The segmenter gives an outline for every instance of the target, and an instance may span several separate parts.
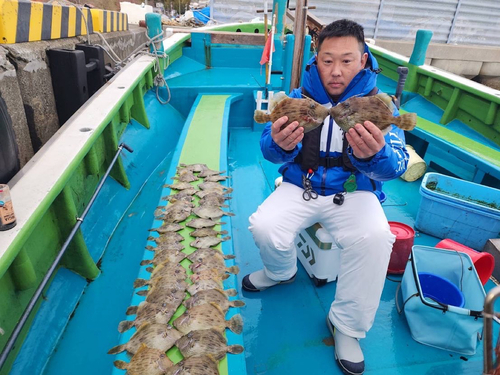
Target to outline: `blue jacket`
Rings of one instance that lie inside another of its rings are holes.
[[[409,156],[405,147],[404,131],[393,125],[389,132],[385,136],[385,146],[371,158],[366,161],[355,158],[349,145],[347,152],[353,165],[357,170],[355,174],[356,178],[357,190],[373,191],[382,202],[386,198],[381,189],[383,181],[394,179],[404,173],[407,167]],[[271,136],[271,122],[269,122],[263,131],[260,143],[263,156],[272,163],[283,164],[278,171],[283,175],[283,181],[302,187],[302,176],[306,174],[294,160],[303,145],[299,143],[293,151],[286,151],[279,147],[273,140]],[[311,178],[313,189],[322,195],[330,195],[345,191],[343,185],[352,172],[344,171],[342,167],[334,167],[328,168],[320,166]],[[376,85],[376,79],[378,63],[365,44],[365,50],[368,54],[367,66],[372,66],[359,72],[350,83],[339,99],[341,102],[355,95],[366,96]],[[324,122],[321,136],[320,157],[339,157],[342,153],[342,141],[345,134],[329,115]],[[329,107],[337,104],[328,94],[321,82],[316,63],[316,56],[309,61],[303,79],[303,87],[316,101]],[[300,98],[302,92],[300,88],[292,91],[289,96],[295,98]],[[400,115],[396,108],[393,115]]]

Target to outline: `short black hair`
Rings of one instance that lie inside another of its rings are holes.
[[[345,37],[350,36],[356,38],[360,45],[360,49],[363,54],[364,50],[364,43],[365,45],[364,31],[363,27],[359,24],[351,20],[346,19],[342,19],[333,22],[323,28],[320,33],[318,37],[318,51],[319,51],[324,40],[329,38],[336,37]]]

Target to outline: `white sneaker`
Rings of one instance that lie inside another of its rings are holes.
[[[343,373],[349,375],[359,375],[363,374],[365,369],[364,358],[358,339],[345,335],[336,329],[331,322],[327,315],[326,321],[329,329],[334,339],[335,351],[335,358]]]

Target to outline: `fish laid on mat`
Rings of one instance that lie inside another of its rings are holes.
[[[184,287],[183,280],[184,283],[187,277],[187,273],[183,266],[178,263],[176,263],[167,260],[159,264],[151,270],[150,280],[139,278],[134,281],[134,288],[138,288],[147,285],[151,286],[155,284],[157,279],[161,278],[162,282],[169,283],[178,283],[177,287],[180,288]]]
[[[216,175],[210,175],[212,176],[205,177],[204,180],[206,182],[215,182],[224,181],[232,177],[228,176]]]
[[[183,221],[187,219],[191,214],[192,209],[186,206],[182,206],[184,207],[178,207],[158,216],[155,216],[156,219],[162,220],[166,223],[178,223]]]
[[[227,236],[223,238],[215,237],[199,237],[194,241],[190,242],[190,246],[197,248],[208,248],[212,246],[215,246],[224,241],[230,240],[231,236]]]
[[[178,242],[174,243],[168,243],[158,244],[155,246],[146,246],[145,249],[156,252],[165,251],[180,251],[184,249],[185,247],[182,243]]]
[[[208,169],[208,166],[205,164],[190,164],[188,165],[181,163],[179,167],[177,167],[177,171],[185,169],[194,172],[201,172],[204,170]]]
[[[157,266],[167,261],[170,262],[177,263],[183,260],[187,255],[177,250],[164,250],[162,251],[155,251],[155,255],[154,255],[153,259],[149,260],[150,259],[141,261],[140,265],[146,265],[151,264]]]
[[[219,194],[215,192],[216,193],[210,193],[201,198],[200,199],[198,203],[201,207],[203,205],[210,206],[225,207],[225,208],[229,207],[229,206],[225,204],[225,201],[231,198],[227,196]]]
[[[228,345],[225,337],[219,332],[213,329],[203,330],[192,331],[178,340],[175,344],[185,359],[186,358],[197,356],[210,355],[219,362],[228,352],[232,354],[239,354],[243,352],[244,348],[240,345]]]
[[[189,309],[195,306],[206,304],[213,302],[220,306],[224,313],[226,313],[230,307],[240,307],[245,306],[244,302],[240,300],[229,301],[228,297],[223,290],[219,289],[212,289],[200,291],[193,295],[182,303],[184,306]]]
[[[221,175],[221,174],[227,172],[225,171],[221,171],[213,170],[206,168],[199,173],[198,176],[199,177],[205,178],[210,176]]]
[[[126,310],[126,315],[136,315],[135,320],[129,320],[121,321],[118,326],[118,331],[122,333],[127,331],[134,326],[137,328],[146,322],[162,324],[167,325],[170,319],[171,319],[179,305],[165,303],[157,304],[144,301],[137,306],[131,306]]]
[[[206,278],[198,279],[195,277],[191,277],[193,284],[188,287],[187,291],[192,295],[193,295],[200,291],[205,290],[214,289],[218,289],[222,288],[222,283],[217,281],[213,279],[204,279]],[[223,292],[228,296],[236,296],[237,294],[236,289],[228,289]]]
[[[198,219],[193,219],[186,223],[186,226],[189,227],[197,229],[200,228],[212,228],[216,225],[223,225],[227,223],[223,222],[219,222],[212,220],[208,219],[196,218]]]
[[[167,284],[162,285],[160,278],[152,287],[142,293],[139,295],[146,295],[146,301],[152,303],[157,303],[162,304],[164,303],[179,307],[182,302],[186,296],[185,293],[186,290],[182,284],[180,288],[174,286],[173,288],[171,285]]]
[[[144,343],[132,358],[129,363],[120,360],[114,361],[114,365],[119,369],[123,369],[127,370],[127,375],[163,375],[167,370],[173,366],[173,364],[164,352],[158,349],[148,348]]]
[[[298,122],[300,126],[304,128],[304,134],[320,126],[328,115],[330,110],[326,107],[309,98],[291,98],[283,93],[277,93],[274,96],[269,105],[270,114],[267,114],[263,111],[257,109],[254,113],[254,118],[255,122],[260,123],[274,122],[284,116],[288,117],[288,122],[280,128],[283,129],[294,121]]]
[[[222,217],[223,216],[235,216],[235,214],[234,213],[225,211],[216,206],[207,205],[203,205],[193,209],[192,212],[196,214],[198,217],[208,219],[217,219]]]
[[[219,375],[218,369],[218,365],[215,359],[207,355],[208,356],[191,357],[183,360],[166,370],[165,375]]]
[[[341,129],[347,131],[358,123],[362,124],[366,121],[370,121],[374,124],[386,134],[390,130],[391,123],[404,130],[411,130],[415,127],[417,117],[415,113],[408,113],[398,116],[393,116],[394,104],[391,97],[384,93],[371,96],[359,97],[352,97],[338,104],[330,109],[330,114]]]
[[[198,177],[194,175],[194,174],[191,170],[185,169],[178,169],[177,172],[177,176],[172,177],[173,180],[176,180],[180,182],[193,182],[198,180]]]
[[[140,326],[127,343],[113,347],[108,352],[108,354],[117,354],[126,351],[131,354],[136,354],[143,342],[147,347],[160,350],[165,352],[173,346],[177,340],[181,338],[182,334],[170,325],[146,322]]]
[[[190,235],[191,236],[196,238],[201,237],[209,237],[228,234],[228,232],[224,230],[222,231],[217,231],[211,228],[200,228],[191,232]]]
[[[146,240],[151,241],[158,243],[156,244],[166,243],[179,242],[184,240],[184,237],[180,234],[176,232],[168,232],[163,234],[162,234],[158,237],[149,236]]]
[[[192,263],[189,267],[194,274],[198,274],[203,273],[210,270],[216,270],[221,276],[225,273],[238,274],[239,272],[239,266],[234,266],[226,267],[224,263],[223,265],[213,258],[200,263]]]
[[[198,185],[199,188],[205,191],[215,192],[227,194],[225,193],[230,193],[234,190],[231,188],[229,188],[219,183],[215,182],[203,182]]]
[[[217,190],[204,190],[198,191],[194,194],[197,196],[201,199],[209,195],[217,195],[225,198],[226,199],[231,199],[231,197],[224,194],[230,193],[219,189]]]
[[[186,182],[177,182],[173,184],[166,184],[162,187],[166,187],[174,190],[178,190],[193,189],[194,187],[190,183]]]
[[[215,258],[223,263],[224,260],[235,259],[235,255],[225,255],[219,250],[212,248],[200,248],[186,257],[193,262],[202,262],[206,259]]]
[[[191,188],[182,190],[175,194],[168,195],[161,198],[161,200],[171,201],[174,200],[181,200],[182,198],[191,196],[191,197],[198,191],[193,187]]]
[[[214,303],[213,303],[196,306],[186,311],[176,319],[173,322],[174,327],[178,329],[181,333],[185,334],[195,330],[209,329],[213,328],[222,333],[224,332],[225,328],[229,328],[233,332],[238,334],[242,333],[243,325],[242,317],[238,314],[233,316],[230,320],[226,321],[225,318],[224,313],[219,306]]]
[[[160,234],[165,233],[172,232],[176,232],[184,228],[185,227],[177,223],[166,223],[157,228],[153,228],[149,229],[149,231],[154,232],[156,232]]]

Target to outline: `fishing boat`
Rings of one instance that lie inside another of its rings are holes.
[[[246,306],[229,309],[226,320],[239,313],[243,320],[243,333],[239,334],[226,330],[227,343],[243,345],[243,354],[228,354],[218,365],[220,374],[340,374],[325,317],[335,293],[336,283],[312,279],[301,264],[295,282],[252,295],[241,291],[241,278],[261,267],[260,256],[248,229],[248,218],[274,189],[279,167],[264,160],[258,144],[263,126],[252,121],[255,107],[264,108],[271,94],[300,84],[300,73],[313,52],[310,36],[287,35],[281,22],[286,6],[282,0],[274,2],[275,15],[270,36],[275,49],[269,71],[260,65],[266,31],[263,23],[241,23],[174,33],[153,49],[166,53],[136,57],[78,110],[9,183],[18,225],[0,233],[0,326],[4,333],[0,338],[3,360],[1,374],[57,375],[62,374],[121,374],[125,372],[112,365],[115,360],[131,361],[127,354],[109,355],[107,350],[129,340],[135,329],[120,334],[117,329],[121,321],[134,319],[125,312],[145,299],[133,287],[136,278],[148,279],[150,273],[139,263],[154,256],[145,246],[154,246],[150,229],[160,227],[156,207],[166,205],[162,198],[175,192],[164,185],[173,183],[179,165],[201,163],[230,177],[219,184],[233,189],[227,210],[236,216],[223,216],[216,229],[227,231],[230,238],[215,247],[236,258],[225,263],[238,266],[240,271],[223,282],[223,289],[237,289],[237,298]],[[426,43],[418,39],[410,59],[374,45],[369,45],[382,70],[378,77],[378,88],[399,98],[401,111],[418,113],[417,127],[405,137],[428,166],[426,170],[491,188],[500,189],[500,92],[424,64]],[[374,326],[362,343],[368,374],[482,374],[488,356],[491,369],[493,355],[479,343],[475,355],[464,355],[418,343],[412,336],[404,313],[398,313],[395,302],[402,275],[388,275]],[[383,185],[387,198],[382,205],[389,220],[413,227],[420,208],[422,177],[410,182],[399,178]],[[414,245],[433,247],[443,239],[417,230]],[[398,95],[399,67],[409,69],[403,92]],[[189,228],[181,229],[186,252],[193,251]],[[175,346],[166,353],[174,363],[183,358]],[[490,278],[484,286],[486,293],[495,289],[497,282]],[[153,39],[161,30],[151,24],[148,31]],[[185,311],[181,306],[172,321]]]

